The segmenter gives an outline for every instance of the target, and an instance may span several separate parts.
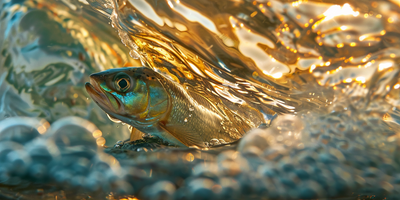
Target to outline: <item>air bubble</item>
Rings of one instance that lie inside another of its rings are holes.
[[[190,106],[189,107],[189,111],[194,111],[194,107]]]

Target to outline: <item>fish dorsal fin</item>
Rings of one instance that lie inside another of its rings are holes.
[[[198,133],[197,133],[191,129],[190,130],[190,126],[186,126],[181,124],[167,124],[160,122],[160,127],[173,136],[180,142],[188,147],[198,147],[202,148],[207,147],[206,145]],[[185,134],[183,135],[177,135],[179,134]]]

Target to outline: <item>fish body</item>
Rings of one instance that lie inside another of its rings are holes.
[[[107,70],[90,76],[90,83],[86,83],[86,88],[89,94],[102,109],[113,118],[115,118],[136,128],[142,132],[157,136],[168,142],[179,146],[198,147],[202,148],[207,147],[214,141],[225,143],[233,142],[241,138],[245,132],[255,127],[264,122],[262,114],[249,106],[243,105],[232,105],[241,111],[232,110],[232,106],[228,107],[223,103],[213,102],[200,93],[185,88],[171,79],[164,75],[145,67],[133,67],[131,68],[124,68]]]

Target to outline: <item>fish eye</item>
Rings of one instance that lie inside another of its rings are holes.
[[[120,92],[124,92],[127,91],[130,87],[130,79],[127,77],[120,77],[115,80],[116,89],[117,88]]]
[[[122,79],[118,80],[118,83],[117,83],[120,88],[123,89],[124,89],[129,86],[129,85],[128,81],[124,78],[120,78]]]

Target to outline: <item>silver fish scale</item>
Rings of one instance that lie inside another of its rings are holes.
[[[165,83],[171,97],[172,108],[170,116],[168,119],[168,123],[175,124],[181,124],[182,128],[180,131],[187,131],[201,138],[201,143],[208,142],[213,138],[218,138],[223,139],[227,141],[232,141],[236,138],[232,137],[230,133],[223,130],[222,125],[225,117],[219,115],[212,110],[208,109],[201,105],[197,103],[195,99],[189,96],[190,100],[188,100],[188,94],[185,92],[178,92],[179,90],[183,91],[182,88],[176,88],[180,87],[168,81],[165,82]],[[182,134],[182,137],[184,137],[185,132],[180,133],[178,132],[175,134]]]

